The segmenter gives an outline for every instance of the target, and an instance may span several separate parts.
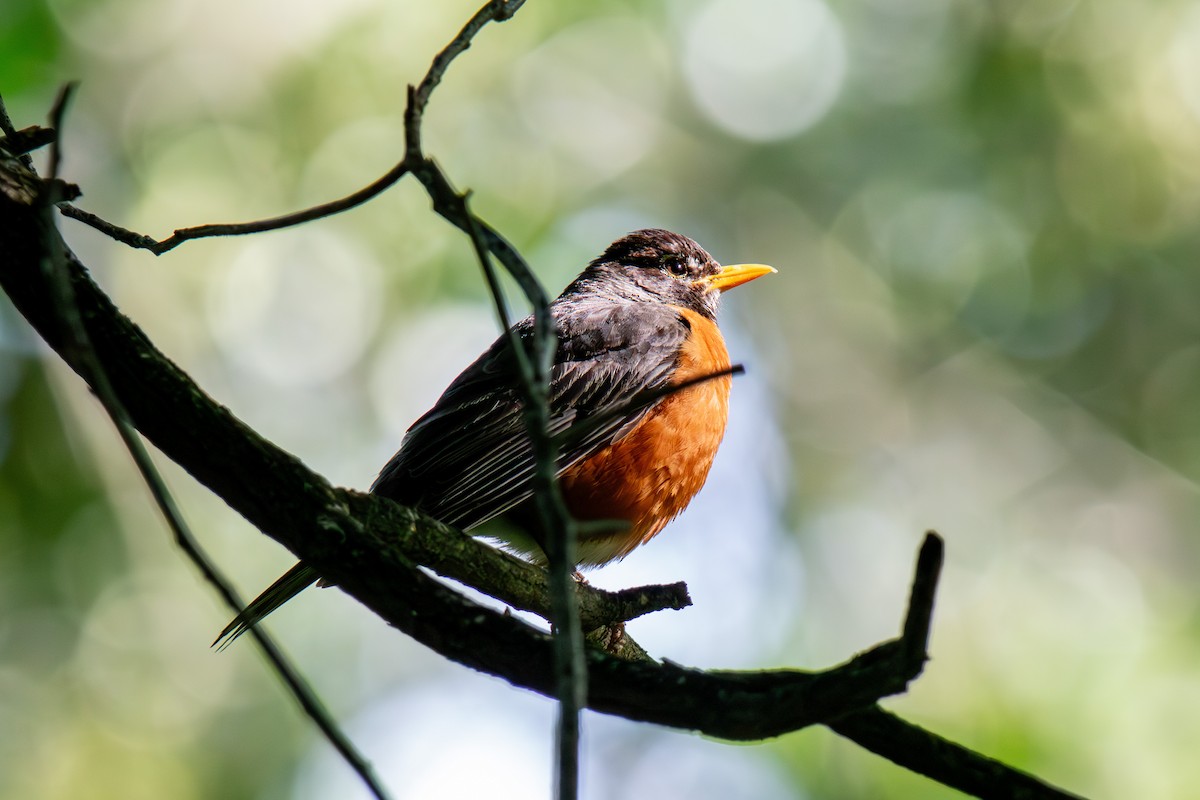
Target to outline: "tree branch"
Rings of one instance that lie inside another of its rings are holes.
[[[250,521],[401,630],[453,660],[549,695],[554,692],[550,637],[517,619],[479,606],[415,568],[426,547],[473,550],[481,572],[523,573],[532,585],[539,570],[385,499],[333,487],[290,455],[267,442],[206,395],[154,347],[137,326],[121,315],[68,251],[66,261],[84,325],[132,421],[147,438]],[[900,692],[922,667],[895,641],[882,645],[840,667],[821,673],[786,671],[755,673],[702,672],[667,664],[633,663],[589,650],[589,706],[600,711],[734,739],[754,739],[776,735],[869,705],[880,697]],[[33,211],[24,195],[0,194],[0,283],[20,311],[72,368],[80,369],[55,323],[52,300],[38,270],[46,237],[29,237]],[[16,167],[5,162],[0,172]]]
[[[1051,786],[1028,774],[980,754],[904,720],[878,707],[874,706],[825,723],[829,728],[871,751],[908,769],[977,797],[999,800],[1082,800],[1079,796]]]
[[[148,250],[156,255],[161,255],[189,240],[210,237],[243,235],[287,228],[333,215],[365,203],[399,181],[408,171],[408,165],[403,160],[372,183],[342,198],[299,211],[271,218],[241,223],[206,224],[177,230],[163,241],[138,233],[109,222],[94,214],[68,204],[59,205],[64,215],[86,224],[131,247]]]
[[[333,487],[294,458],[263,439],[203,392],[112,305],[62,243],[66,264],[86,331],[134,425],[153,443],[246,518],[399,629],[452,660],[553,697],[555,686],[550,636],[516,619],[479,606],[416,568],[431,551],[471,550],[477,574],[524,577],[496,594],[523,595],[540,571],[385,499]],[[825,671],[703,672],[667,663],[631,662],[591,649],[586,655],[589,678],[587,705],[595,710],[735,740],[761,740],[820,722],[917,772],[933,771],[925,756],[881,742],[878,731],[850,715],[871,710],[878,699],[901,692],[922,669],[933,589],[940,564],[940,544],[925,545],[902,638],[883,643],[840,666]],[[0,283],[18,309],[74,370],[84,369],[71,355],[54,320],[53,300],[39,267],[58,231],[35,236],[36,204],[47,185],[11,158],[0,161]],[[968,792],[978,786],[978,769],[963,760],[938,765],[937,779]],[[1047,798],[1063,794],[999,763],[994,762],[997,787],[1031,782]],[[943,741],[929,734],[921,740],[927,750]],[[536,605],[533,592],[524,607]]]

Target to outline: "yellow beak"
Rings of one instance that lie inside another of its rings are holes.
[[[703,278],[696,282],[704,287],[706,291],[718,290],[722,292],[755,279],[764,275],[777,272],[773,267],[759,264],[725,265],[721,271],[714,275]]]

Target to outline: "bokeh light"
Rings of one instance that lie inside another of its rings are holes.
[[[934,730],[1087,796],[1174,798],[1194,793],[1200,704],[1196,520],[1200,519],[1200,270],[1200,12],[1191,0],[974,4],[953,0],[713,0],[594,4],[530,2],[508,23],[488,27],[448,73],[426,113],[425,144],[479,213],[521,249],[553,293],[617,235],[656,225],[693,235],[722,262],[771,262],[781,272],[728,295],[721,316],[733,359],[749,369],[734,385],[729,432],[706,489],[673,525],[625,561],[588,575],[603,588],[686,579],[696,605],[633,622],[629,631],[654,654],[701,667],[825,667],[896,633],[921,532],[938,528],[949,546],[926,675],[885,705]],[[175,549],[95,401],[0,302],[0,797],[353,797],[363,789],[300,717],[245,642],[217,655],[207,645],[229,616]],[[84,188],[83,207],[156,237],[182,226],[268,217],[345,195],[381,175],[403,156],[403,95],[481,2],[14,0],[0,25],[0,91],[19,126],[43,122],[60,80],[84,79],[64,130],[64,174]],[[334,481],[363,489],[444,386],[497,335],[495,317],[467,240],[430,212],[428,198],[409,180],[354,211],[286,232],[192,242],[156,260],[64,220],[67,239],[127,315],[222,404]],[[336,590],[305,592],[271,624],[400,797],[548,796],[552,703],[446,662],[395,633]],[[585,715],[585,797],[951,797],[821,729],[746,748],[591,714]],[[162,466],[196,532],[248,595],[290,566],[292,560],[177,468]]]
[[[224,357],[241,368],[282,385],[302,390],[306,385],[334,380],[356,364],[375,335],[380,312],[380,271],[369,253],[351,241],[305,230],[300,236],[262,239],[253,243],[213,280],[207,304],[209,322],[214,338]]]
[[[608,178],[630,167],[654,148],[666,103],[665,81],[666,61],[663,44],[655,34],[635,18],[584,22],[558,33],[521,60],[514,71],[516,100],[530,135],[571,159],[572,173],[594,174],[598,179]],[[619,58],[613,58],[614,42],[620,43]]]
[[[737,136],[753,140],[771,140],[796,135],[821,120],[835,100],[845,76],[846,56],[839,22],[822,0],[711,0],[702,8],[687,14],[683,68],[687,84],[701,110],[714,123]]]

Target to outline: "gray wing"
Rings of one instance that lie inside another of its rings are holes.
[[[505,512],[530,497],[534,465],[512,353],[503,335],[450,385],[432,409],[410,427],[399,450],[383,468],[371,491],[417,508],[450,525],[469,530]],[[550,380],[550,432],[556,436],[581,422],[610,414],[636,398],[668,385],[691,327],[678,311],[665,306],[643,303],[610,303],[582,306],[557,303],[552,308],[559,340]],[[559,473],[621,438],[645,416],[655,403],[612,416],[561,450],[556,466]],[[524,345],[531,340],[532,321],[527,318],[513,327]]]

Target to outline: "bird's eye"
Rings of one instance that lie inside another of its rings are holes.
[[[689,270],[686,263],[679,259],[666,256],[663,260],[666,267],[670,274],[679,277],[685,276]]]

